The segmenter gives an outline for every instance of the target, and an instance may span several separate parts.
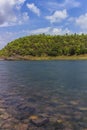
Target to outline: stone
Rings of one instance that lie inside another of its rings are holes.
[[[4,113],[0,115],[0,119],[1,118],[5,120],[9,118],[11,116],[7,113]]]
[[[34,103],[36,102],[36,99],[30,98],[26,101]]]
[[[6,129],[7,130],[7,129],[11,130],[12,128],[12,124],[7,122],[2,125],[2,129]]]
[[[58,123],[58,121],[54,123],[54,126],[55,130],[64,130],[64,126],[62,122],[61,124],[60,120]]]
[[[15,116],[16,119],[21,120],[27,119],[29,116],[35,113],[35,108],[33,107],[23,106],[21,106],[17,108],[17,114]]]
[[[71,101],[70,103],[73,105],[78,105],[80,103],[77,101]]]
[[[79,110],[83,111],[87,111],[87,107],[80,107]]]
[[[30,122],[36,126],[39,127],[43,126],[49,122],[49,119],[45,117],[39,116],[31,116],[30,118]]]
[[[37,120],[38,118],[38,116],[34,115],[32,115],[32,117],[31,115],[29,119],[32,120]]]
[[[15,126],[15,129],[18,130],[27,130],[28,128],[28,124],[19,123],[19,124]]]
[[[58,123],[62,123],[64,122],[60,119],[58,119],[57,121]]]

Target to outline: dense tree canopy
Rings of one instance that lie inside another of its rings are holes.
[[[15,40],[7,44],[7,46],[5,46],[5,48],[0,51],[0,54],[6,56],[12,56],[19,55],[23,56],[27,55],[36,56],[51,56],[68,55],[75,55],[86,54],[87,52],[87,35],[82,34],[80,35],[76,34],[68,35],[69,34],[64,35],[60,36],[62,35],[57,35],[51,36],[53,35],[38,34],[40,35],[34,35],[28,36],[21,38]]]

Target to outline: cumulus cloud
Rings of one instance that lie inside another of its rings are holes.
[[[68,15],[66,9],[65,9],[61,11],[55,11],[53,15],[50,16],[46,16],[46,19],[50,21],[52,23],[60,22],[68,17]]]
[[[40,9],[33,3],[29,4],[28,2],[27,5],[28,9],[32,10],[31,11],[39,16],[40,16]]]
[[[26,0],[3,0],[1,1],[0,2],[0,26],[8,26],[16,24],[20,24],[20,16],[21,18],[21,24],[24,20],[24,16],[27,17],[27,21],[28,19],[29,18],[27,13],[22,14],[22,12],[21,14],[19,10],[18,12],[19,8],[21,8],[24,3]]]
[[[86,30],[87,30],[87,13],[86,13],[82,15],[81,15],[77,18],[76,19],[76,23],[81,29]]]

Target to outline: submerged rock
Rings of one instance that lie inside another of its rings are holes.
[[[45,117],[39,116],[31,116],[30,118],[30,122],[35,125],[35,126],[40,127],[48,123],[49,121],[49,119]]]
[[[83,111],[87,111],[87,107],[80,107],[79,110]]]
[[[36,99],[30,98],[26,101],[33,103],[36,103]]]
[[[39,118],[37,117],[39,116],[33,115],[32,116],[31,115],[29,119],[31,120],[35,120]]]
[[[31,115],[35,113],[35,108],[34,107],[24,106],[19,106],[17,109],[17,114],[15,116],[18,120],[22,120],[26,119]]]
[[[18,123],[15,127],[15,130],[28,130],[28,124],[19,123],[19,125]]]

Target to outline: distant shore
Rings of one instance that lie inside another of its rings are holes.
[[[67,56],[58,56],[54,57],[48,56],[40,56],[42,57],[34,56],[18,56],[4,57],[0,57],[0,61],[6,60],[10,61],[13,60],[11,61],[20,60],[87,60],[87,54],[83,55],[79,55]]]

